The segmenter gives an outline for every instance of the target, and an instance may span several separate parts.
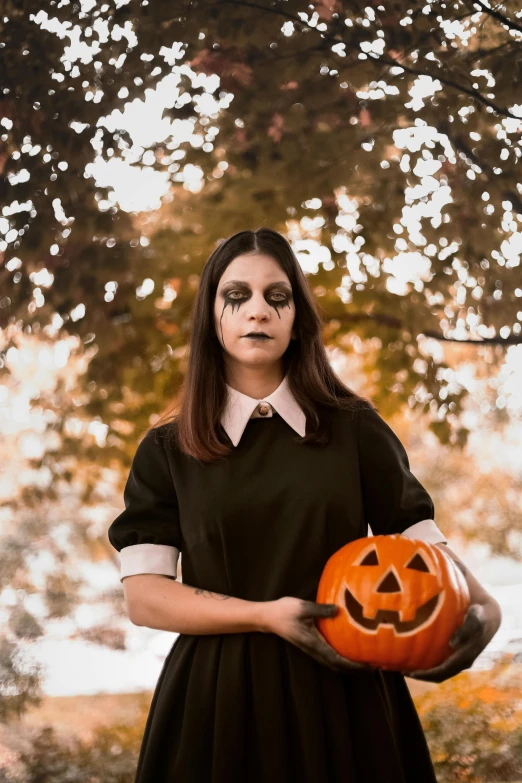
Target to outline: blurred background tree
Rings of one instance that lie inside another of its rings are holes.
[[[29,424],[22,440],[7,413],[3,436],[5,486],[1,503],[0,593],[5,632],[0,650],[0,711],[5,719],[38,700],[38,671],[21,660],[21,647],[47,633],[54,622],[73,617],[77,636],[120,650],[126,636],[114,619],[125,618],[120,586],[91,590],[81,563],[118,562],[106,538],[107,523],[119,510],[123,485],[140,434],[167,408],[184,376],[192,309],[202,267],[217,243],[237,230],[267,225],[289,237],[324,316],[323,337],[334,361],[346,360],[344,381],[371,396],[385,418],[406,416],[429,427],[426,460],[419,459],[420,477],[435,497],[440,528],[485,541],[495,553],[520,556],[520,483],[493,470],[484,482],[480,453],[462,455],[471,429],[465,415],[470,404],[501,428],[510,422],[503,377],[509,352],[521,351],[522,277],[520,270],[522,187],[517,180],[522,114],[514,99],[520,90],[520,3],[490,7],[475,0],[451,3],[253,2],[239,0],[167,2],[50,2],[44,7],[6,0],[0,22],[0,200],[0,368],[4,381],[2,405],[17,397]],[[95,165],[117,162],[163,176],[169,189],[153,211],[122,210],[112,186],[99,184]],[[161,137],[137,143],[125,126],[125,107],[141,107],[142,127],[150,123],[146,99],[160,90],[164,101]],[[79,625],[77,609],[107,603],[107,618],[87,627]],[[42,366],[53,367],[52,383],[39,377]],[[464,382],[465,367],[473,366],[473,384]],[[46,567],[38,582],[35,566]]]
[[[520,106],[510,104],[521,82],[518,52],[522,29],[514,7],[490,9],[481,2],[356,4],[330,0],[319,2],[180,2],[174,11],[168,2],[111,4],[49,3],[45,10],[8,0],[1,24],[3,70],[1,88],[3,198],[0,324],[5,330],[5,352],[21,332],[53,336],[71,334],[91,357],[81,380],[84,415],[98,416],[108,428],[106,446],[96,460],[111,459],[126,441],[113,419],[144,427],[173,394],[183,375],[182,359],[189,335],[191,307],[202,266],[218,241],[236,231],[265,224],[284,232],[295,244],[325,316],[325,341],[348,349],[353,334],[369,341],[376,400],[389,412],[406,403],[430,413],[440,439],[464,442],[467,429],[458,421],[464,389],[450,389],[444,375],[447,363],[422,351],[419,338],[477,340],[480,347],[520,343],[522,186],[515,180],[522,124]],[[172,183],[171,196],[148,221],[122,211],[111,200],[109,188],[97,185],[88,168],[96,156],[164,172]],[[138,152],[120,121],[123,108],[166,81],[169,86],[164,138]],[[200,183],[193,193],[189,186],[195,171]]]

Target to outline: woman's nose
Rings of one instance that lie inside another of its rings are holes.
[[[253,294],[248,302],[248,306],[247,311],[249,315],[254,315],[257,317],[268,317],[270,313],[270,307],[266,300],[262,294],[259,295]]]

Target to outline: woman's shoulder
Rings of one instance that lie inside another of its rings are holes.
[[[138,452],[149,455],[151,451],[155,454],[159,451],[163,451],[167,452],[171,449],[176,449],[177,433],[177,427],[173,425],[171,421],[166,423],[150,427],[143,432],[138,438]]]
[[[161,443],[166,446],[176,446],[178,429],[178,423],[176,419],[173,419],[163,423],[152,427],[147,434],[155,439],[157,443]]]
[[[324,414],[334,421],[350,423],[356,425],[361,418],[367,418],[371,419],[376,417],[380,417],[376,407],[369,401],[363,398],[357,398],[352,400],[350,399],[343,401],[341,406],[329,407],[324,409]]]

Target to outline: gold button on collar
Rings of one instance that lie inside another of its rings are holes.
[[[261,403],[259,406],[258,410],[260,415],[264,416],[268,415],[270,411],[270,407],[268,403]]]

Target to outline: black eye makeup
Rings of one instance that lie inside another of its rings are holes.
[[[227,303],[234,302],[239,302],[243,299],[247,298],[246,294],[242,291],[238,289],[233,289],[224,293],[224,297]],[[271,294],[269,294],[269,299],[275,302],[287,303],[288,299],[287,294],[280,291],[275,291]],[[275,299],[275,297],[282,297],[282,299]],[[238,294],[240,296],[235,296]]]
[[[229,280],[224,284],[220,290],[221,295],[229,294],[232,289],[239,289],[248,293],[251,290],[249,285],[246,281],[236,280]],[[275,281],[266,286],[265,293],[266,293],[279,288],[283,292],[290,296],[291,296],[291,286],[285,281]]]
[[[226,283],[220,291],[224,301],[223,313],[227,305],[231,305],[232,313],[241,306],[242,303],[248,299],[251,290],[249,285],[242,281],[233,280]],[[285,281],[281,281],[272,283],[266,287],[265,292],[269,304],[274,307],[279,317],[279,311],[282,307],[286,307],[290,308],[291,288]]]

